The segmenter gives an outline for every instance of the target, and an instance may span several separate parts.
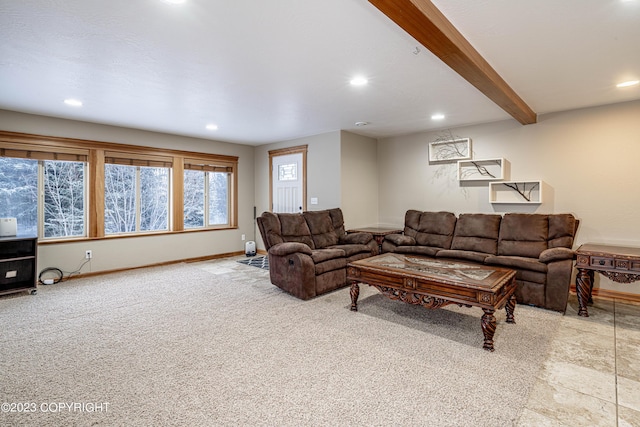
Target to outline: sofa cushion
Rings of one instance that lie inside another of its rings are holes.
[[[514,256],[489,256],[485,259],[485,263],[491,265],[497,265],[509,268],[529,270],[543,273],[547,273],[547,265],[533,258]]]
[[[258,223],[260,227],[266,249],[268,249],[276,244],[283,243],[282,233],[280,221],[277,215],[273,213],[269,212],[264,212],[258,219]]]
[[[490,254],[465,250],[447,250],[443,249],[436,253],[436,257],[441,258],[446,258],[459,259],[471,261],[483,264],[485,260]]]
[[[542,251],[547,249],[547,240],[549,227],[548,215],[538,214],[528,214],[508,213],[503,216],[501,223],[498,247],[498,255],[511,256],[519,256],[537,259]]]
[[[341,249],[331,249],[325,248],[323,249],[317,249],[312,251],[311,256],[314,263],[320,263],[324,262],[328,260],[336,259],[345,257],[345,252]]]
[[[553,248],[559,247],[572,248],[575,234],[577,227],[577,219],[571,214],[553,214],[549,216],[549,224],[548,247]]]
[[[365,245],[373,239],[373,235],[369,233],[359,232],[344,234],[339,240],[338,244],[358,244]]]
[[[344,224],[343,214],[341,208],[334,208],[326,210],[329,212],[332,222],[335,233],[337,234],[339,239],[346,235]]]
[[[391,234],[385,236],[385,240],[390,242],[398,246],[411,246],[416,245],[416,242],[414,238],[409,236],[398,234]]]
[[[302,214],[280,213],[277,215],[279,219],[281,227],[281,236],[284,242],[298,242],[303,243],[314,249],[315,247],[312,239],[310,230]]]
[[[460,214],[455,227],[455,231],[450,249],[456,250],[480,252],[487,254],[497,254],[497,249],[501,219],[501,215],[491,214]]]
[[[449,212],[422,212],[417,223],[417,228],[413,229],[412,227],[415,223],[415,219],[411,217],[412,226],[405,227],[405,235],[413,237],[418,245],[435,247],[445,249],[450,249],[456,222],[456,218],[454,214]]]
[[[399,246],[393,251],[397,253],[408,254],[412,254],[429,256],[434,257],[438,251],[442,250],[442,248],[437,248],[425,246],[415,245],[417,246]]]
[[[341,269],[345,271],[347,263],[347,258],[342,257],[342,258],[331,259],[326,261],[315,264],[315,274],[316,276],[332,271]]]
[[[365,253],[371,256],[371,248],[364,244],[342,244],[338,245],[330,246],[330,249],[339,249],[344,251],[346,257],[350,257],[356,254],[361,253]]]
[[[328,211],[324,210],[325,211],[309,211],[302,213],[305,219],[311,232],[311,236],[314,242],[316,248],[325,248],[329,246],[337,244],[339,240],[338,236],[334,229],[331,217]]]
[[[412,209],[406,211],[405,218],[405,230],[404,228],[405,235],[413,233],[419,228],[420,217],[422,214],[422,212],[417,210],[410,210]]]

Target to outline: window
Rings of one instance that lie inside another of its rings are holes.
[[[237,157],[152,148],[129,145],[42,136],[0,131],[0,217],[16,217],[20,234],[38,235],[42,239],[115,237],[119,235],[152,232],[167,232],[216,228],[237,227]]]
[[[104,206],[106,235],[114,234],[156,231],[167,231],[169,227],[169,203],[170,167],[172,163],[170,158],[145,156],[136,154],[108,152],[105,158],[105,170],[104,179],[105,197]]]
[[[18,227],[18,233],[26,235],[37,235],[37,214],[38,190],[37,186],[38,180],[38,162],[34,160],[5,157],[0,157],[0,217],[7,217],[16,218]]]
[[[229,224],[229,195],[230,175],[226,172],[221,172],[190,170],[185,170],[184,179],[184,225],[185,229],[221,226]]]
[[[6,157],[0,157],[0,217],[16,217],[19,235],[39,235],[43,238],[75,237],[85,235],[85,219],[84,215],[85,197],[85,164],[80,162],[36,160]],[[43,224],[43,229],[38,233],[38,224]],[[42,202],[38,199],[38,194],[44,194]]]
[[[44,161],[42,166],[44,175],[44,201],[43,205],[44,217],[43,221],[44,229],[43,238],[85,236],[85,201],[86,197],[85,172],[85,162],[55,161]]]
[[[186,170],[184,174],[184,227],[187,229],[204,227],[205,209],[205,172],[190,170]]]

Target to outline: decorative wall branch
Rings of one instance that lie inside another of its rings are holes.
[[[447,162],[465,159],[470,159],[472,155],[471,148],[471,140],[468,138],[453,137],[451,131],[447,131],[449,133],[438,136],[435,141],[429,143],[429,162]]]
[[[489,171],[486,167],[478,163],[479,162],[472,161],[471,163],[475,166],[479,174],[486,177],[496,178],[496,176],[490,172]],[[500,165],[500,161],[495,161],[495,165],[496,164]]]
[[[504,185],[514,190],[528,202],[532,201],[531,200],[531,195],[532,191],[538,187],[539,183],[537,182],[530,183],[524,182],[521,183],[515,182],[513,183],[504,183]],[[527,191],[527,184],[531,184],[530,188]],[[520,184],[522,184],[522,188],[520,188]]]
[[[458,161],[458,181],[479,181],[500,180],[505,178],[505,166],[506,160],[503,158],[493,158],[495,159],[462,160]]]
[[[537,180],[533,180],[527,181],[522,180],[518,181],[491,181],[489,184],[489,199],[490,203],[538,204],[542,203],[543,195],[543,181]]]

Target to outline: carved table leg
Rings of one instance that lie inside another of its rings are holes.
[[[591,299],[591,294],[593,282],[593,275],[589,270],[583,269],[578,269],[576,280],[576,291],[579,303],[579,307],[578,316],[589,317],[587,309],[587,304]]]
[[[350,292],[352,304],[351,305],[351,311],[357,311],[357,302],[359,295],[359,286],[358,282],[354,281],[353,281],[351,285]]]
[[[514,293],[509,299],[505,307],[506,313],[506,322],[515,324],[516,323],[514,317],[514,311],[516,304],[516,298]]]
[[[495,310],[491,309],[483,308],[484,314],[481,319],[481,323],[484,336],[484,342],[483,349],[493,352],[494,351],[493,338],[496,328],[496,319],[494,315]]]

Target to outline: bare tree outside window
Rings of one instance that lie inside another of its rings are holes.
[[[156,231],[168,229],[169,177],[168,168],[147,167],[107,164],[105,168],[105,234],[129,233],[141,231]]]
[[[4,157],[0,157],[0,217],[7,217],[16,218],[18,227],[18,234],[37,236],[37,208],[38,200],[37,196],[38,170],[38,162],[35,160]]]
[[[140,167],[141,193],[141,224],[140,229],[143,231],[149,231],[168,230],[169,183],[169,169],[156,167]]]
[[[105,166],[105,234],[126,233],[136,231],[136,167],[131,166],[115,165],[109,164]]]
[[[228,199],[229,177],[228,173],[216,172],[209,172],[209,225],[217,225],[228,224],[229,220],[228,215]]]
[[[204,227],[205,196],[205,172],[192,170],[184,170],[184,227],[187,229]]]
[[[187,229],[200,228],[204,227],[229,224],[229,185],[230,187],[229,174],[226,172],[209,172],[193,170],[186,170],[184,174],[184,227]]]
[[[44,237],[60,237],[81,236],[85,234],[84,206],[85,202],[84,177],[84,163],[80,162],[54,161],[44,161]]]

